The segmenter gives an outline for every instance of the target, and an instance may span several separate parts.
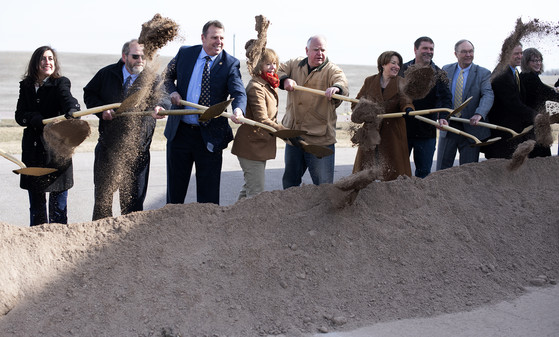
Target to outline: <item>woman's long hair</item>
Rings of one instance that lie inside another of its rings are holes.
[[[51,51],[53,55],[55,68],[53,74],[49,77],[56,78],[61,77],[60,66],[59,66],[57,54],[55,50],[49,46],[41,46],[34,51],[29,62],[26,72],[23,77],[23,81],[27,84],[31,85],[39,80],[39,70],[41,59],[43,55],[46,51]]]

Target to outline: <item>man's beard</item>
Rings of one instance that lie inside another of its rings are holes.
[[[144,66],[135,66],[130,70],[132,70],[132,74],[139,74],[144,70]]]

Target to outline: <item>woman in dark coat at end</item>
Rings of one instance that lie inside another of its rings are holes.
[[[536,48],[528,48],[523,51],[521,66],[522,71],[519,76],[522,88],[525,88],[525,93],[524,100],[526,105],[534,109],[538,113],[546,113],[546,101],[552,101],[559,102],[559,95],[554,88],[543,83],[539,76],[544,71],[543,66],[543,56]],[[551,151],[550,147],[537,144],[531,154],[531,157],[540,156],[540,157],[551,156]]]
[[[22,140],[22,161],[29,167],[45,167],[58,169],[53,173],[42,176],[35,176],[21,175],[20,188],[28,190],[30,206],[30,225],[33,226],[45,223],[67,223],[67,201],[68,189],[73,186],[73,172],[71,159],[61,160],[56,158],[45,147],[43,133],[43,120],[61,115],[71,118],[74,112],[79,110],[79,103],[72,95],[70,90],[71,84],[68,78],[61,76],[56,52],[50,46],[42,46],[35,50],[29,62],[27,70],[20,84],[19,95],[15,116],[16,122],[20,125],[25,127]],[[48,208],[48,217],[47,208],[46,193],[49,193]]]

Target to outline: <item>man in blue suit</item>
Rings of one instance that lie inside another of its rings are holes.
[[[174,109],[184,109],[180,105],[180,99],[203,105],[212,105],[227,100],[230,95],[233,99],[232,106],[234,110],[231,119],[238,124],[238,117],[242,116],[246,108],[246,94],[241,77],[239,60],[224,51],[224,27],[221,22],[216,20],[205,23],[201,37],[202,45],[181,47],[176,55],[169,63],[165,72],[165,87],[170,96]],[[193,164],[196,169],[197,201],[201,203],[212,203],[219,204],[220,182],[222,163],[222,152],[233,138],[232,130],[226,117],[215,118],[208,122],[199,123],[197,114],[183,116],[169,116],[164,133],[167,139],[167,203],[184,203],[188,187]]]
[[[483,119],[486,119],[487,115],[493,104],[494,96],[491,86],[491,71],[473,63],[474,55],[474,46],[469,40],[460,40],[455,45],[455,56],[459,62],[447,65],[442,68],[447,74],[450,80],[449,86],[453,99],[454,108],[458,108],[467,98],[472,97],[471,102],[461,111],[461,117],[469,120],[469,124],[450,121],[450,126],[456,128],[473,135],[479,139],[484,139],[490,137],[490,129],[476,125]],[[479,161],[480,148],[469,146],[475,142],[470,138],[441,130],[439,137],[436,168],[440,170],[453,166],[457,150],[459,151],[459,165]]]

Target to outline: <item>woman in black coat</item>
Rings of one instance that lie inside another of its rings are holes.
[[[63,160],[57,158],[45,147],[43,133],[43,119],[55,117],[61,115],[71,118],[73,113],[79,110],[79,103],[72,95],[70,91],[71,84],[69,79],[60,75],[60,69],[55,51],[50,46],[42,46],[34,51],[23,79],[20,83],[19,97],[15,114],[16,122],[20,125],[26,127],[23,133],[22,146],[22,160],[28,167],[42,167],[57,168],[56,172],[40,177],[21,175],[20,188],[28,190],[30,205],[30,226],[46,223],[67,223],[67,201],[68,189],[73,186],[72,158]],[[47,212],[46,195],[49,192],[48,217]]]
[[[552,101],[559,102],[559,93],[556,92],[554,88],[543,83],[539,76],[544,71],[543,66],[543,56],[537,49],[533,48],[524,49],[521,64],[521,69],[522,71],[520,75],[521,86],[525,88],[525,94],[524,98],[526,105],[532,108],[538,113],[546,113],[546,101]],[[539,156],[550,156],[551,154],[550,148],[538,144],[534,150],[538,153]]]

